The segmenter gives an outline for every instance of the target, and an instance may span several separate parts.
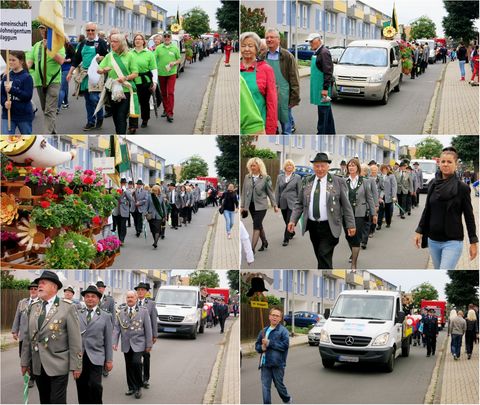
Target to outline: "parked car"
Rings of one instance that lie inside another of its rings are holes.
[[[297,44],[298,54],[298,59],[301,60],[306,60],[310,61],[314,53],[311,49],[309,44],[307,43]],[[295,45],[292,46],[292,47],[288,49],[294,56],[295,54]]]
[[[310,346],[318,346],[320,341],[320,338],[321,330],[324,325],[326,321],[326,319],[324,319],[321,315],[321,317],[320,321],[316,324],[314,326],[309,332],[308,335],[308,342]]]
[[[315,325],[320,319],[320,315],[313,312],[305,311],[298,311],[294,313],[295,326],[300,327],[307,327],[311,325]],[[284,321],[286,325],[292,325],[292,318],[291,313],[284,317]]]
[[[314,172],[312,168],[307,166],[295,166],[295,171],[294,173],[302,177],[314,174]],[[284,170],[283,169],[279,172],[282,174],[284,174]]]

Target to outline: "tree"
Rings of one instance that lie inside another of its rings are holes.
[[[238,183],[239,153],[239,136],[216,136],[216,143],[221,153],[215,159],[215,165],[219,176],[224,177],[228,182]]]
[[[447,273],[451,281],[452,282],[446,284],[445,291],[446,296],[449,303],[459,309],[466,309],[470,303],[478,303],[479,271],[459,270],[449,270]]]
[[[253,142],[257,140],[257,136],[253,135],[245,135],[241,137],[241,152],[242,158],[258,157],[262,159],[277,159],[277,154],[269,149],[257,149],[255,144]]]
[[[444,6],[448,16],[443,17],[442,22],[446,36],[451,37],[457,41],[462,40],[467,42],[478,37],[478,33],[474,26],[474,20],[479,19],[479,0],[457,1],[444,0]]]
[[[428,17],[424,15],[413,21],[411,25],[410,38],[413,39],[425,38],[427,39],[436,37],[436,27],[434,22]]]
[[[31,9],[30,1],[26,0],[3,0],[1,1],[0,2],[0,8],[3,9]]]
[[[261,24],[264,24],[268,21],[263,8],[247,8],[241,4],[241,32],[254,32],[258,34],[261,38],[265,38],[265,27]]]
[[[421,158],[430,159],[434,157],[439,157],[443,148],[443,144],[437,139],[433,137],[429,136],[420,142],[416,144],[416,157]]]
[[[227,277],[229,281],[230,290],[231,289],[235,291],[239,291],[239,271],[237,270],[229,270],[227,273]]]
[[[456,148],[458,153],[459,159],[461,159],[464,163],[468,163],[472,162],[475,172],[478,172],[479,168],[479,145],[477,136],[467,135],[460,135],[452,138],[452,146]]]
[[[218,8],[216,12],[216,16],[219,28],[223,29],[229,33],[234,34],[238,34],[239,30],[239,0],[221,0],[222,6]]]
[[[14,274],[10,274],[10,270],[2,270],[0,273],[0,288],[5,289],[26,290],[32,281],[25,279],[15,279],[13,275]]]
[[[194,155],[181,163],[182,168],[181,173],[181,181],[192,179],[196,178],[198,176],[208,176],[208,165],[206,161],[198,155]]]
[[[202,286],[210,288],[215,288],[219,286],[219,275],[213,270],[197,270],[189,275],[189,282],[190,286]]]
[[[209,16],[204,10],[199,7],[195,7],[183,15],[183,21],[182,26],[184,30],[192,36],[196,37],[206,33],[210,31],[209,20]]]
[[[413,306],[416,308],[420,308],[421,301],[422,299],[429,300],[437,300],[439,295],[438,292],[432,284],[426,282],[421,284],[417,287],[412,290]]]

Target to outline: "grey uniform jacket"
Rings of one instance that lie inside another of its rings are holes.
[[[158,334],[158,313],[156,308],[156,304],[154,300],[147,298],[145,298],[143,303],[143,307],[147,309],[151,322],[152,332],[152,336],[157,338]]]
[[[345,180],[338,176],[334,176],[329,173],[327,175],[327,212],[330,229],[334,237],[339,238],[342,227],[342,219],[344,219],[348,229],[355,228],[355,221],[353,211],[348,199],[346,192],[346,187]],[[306,232],[308,223],[308,217],[311,191],[314,183],[315,175],[311,175],[303,178],[301,191],[299,197],[296,202],[291,217],[290,222],[297,223],[303,213],[303,220],[302,235]]]
[[[373,200],[374,200],[375,207],[378,208],[379,206],[379,191],[378,187],[379,181],[378,175],[377,177],[368,177],[369,182],[370,182]]]
[[[172,196],[172,191],[168,191],[168,193],[167,195],[169,204],[174,204],[178,209],[182,208],[182,199],[178,190],[175,190],[175,201],[172,201],[173,197]]]
[[[253,202],[256,211],[268,209],[268,204],[267,197],[269,198],[272,206],[276,206],[276,200],[273,192],[271,179],[269,175],[265,176],[260,175],[257,179],[254,186],[253,181],[253,176],[248,173],[245,177],[242,188],[241,208],[249,208],[251,202]]]
[[[20,300],[17,306],[14,321],[12,327],[12,332],[18,334],[19,341],[23,341],[25,335],[28,327],[28,320],[29,304],[30,298],[25,298]]]
[[[286,178],[285,174],[280,174],[277,178],[275,190],[275,199],[280,209],[284,209],[288,208],[293,210],[296,200],[297,200],[301,190],[301,177],[293,172],[288,183],[286,182]]]
[[[402,171],[399,171],[395,173],[397,184],[397,193],[400,194],[407,194],[413,192],[413,182],[411,177],[405,170],[403,173],[403,179],[402,176]]]
[[[354,212],[355,217],[364,217],[367,215],[375,215],[375,203],[374,203],[370,180],[361,177],[358,179],[355,204],[352,208]],[[345,181],[347,196],[350,188],[350,178],[348,177]]]
[[[193,192],[195,196],[195,200],[196,202],[200,201],[201,197],[201,192],[200,188],[196,187]]]
[[[80,330],[82,335],[82,344],[83,352],[87,354],[92,363],[99,366],[103,366],[105,362],[113,360],[112,341],[113,326],[111,320],[111,314],[97,307],[95,312],[92,312],[91,321],[87,323],[88,308],[83,308],[79,313]]]
[[[140,189],[135,189],[133,193],[132,192],[132,197],[134,201],[132,205],[130,211],[135,213],[135,209],[138,208],[138,211],[143,214],[146,212],[147,203],[149,192],[142,188]]]
[[[33,375],[40,375],[42,366],[48,376],[59,376],[68,374],[69,371],[82,370],[82,341],[78,315],[75,306],[57,297],[56,297],[40,328],[38,328],[38,319],[42,310],[42,301],[38,301],[32,305],[28,322],[28,329],[22,345],[21,366],[28,367],[32,360]]]
[[[112,324],[112,328],[115,322],[115,305],[114,298],[111,296],[103,295],[99,303],[99,307],[103,310],[110,314]]]
[[[185,206],[189,207],[193,205],[193,194],[190,192],[185,192],[184,197],[184,202]]]
[[[121,348],[122,352],[127,353],[131,347],[134,352],[143,352],[147,348],[152,348],[152,330],[151,321],[147,308],[135,306],[134,314],[131,319],[128,314],[130,308],[126,306],[116,314],[115,325],[113,335],[113,345],[118,345],[118,341],[121,335]]]
[[[113,211],[112,215],[116,216],[120,216],[126,218],[128,218],[130,214],[130,207],[135,204],[134,203],[130,190],[124,190],[121,196],[120,194],[117,200],[119,202]]]
[[[153,203],[151,192],[148,196],[148,198],[145,212],[151,215],[153,220],[154,219],[162,219],[166,217],[168,212],[166,206],[164,197],[161,195],[157,196],[158,202],[159,200],[160,209],[164,208],[163,209],[164,217],[160,216]]]
[[[417,189],[421,189],[423,186],[423,173],[421,169],[418,169],[413,172],[416,175],[417,183],[416,182]]]
[[[381,190],[383,193],[383,197],[382,197],[385,203],[392,203],[392,199],[397,197],[397,184],[396,177],[394,174],[390,174],[386,176],[385,177],[381,176],[381,180],[380,184]]]

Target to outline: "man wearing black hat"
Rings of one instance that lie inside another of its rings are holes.
[[[64,292],[64,300],[72,304],[76,307],[77,310],[81,310],[83,307],[83,305],[79,301],[74,299],[74,296],[75,292],[72,286],[70,285],[69,285],[63,290]]]
[[[150,284],[148,283],[141,282],[134,288],[137,292],[138,298],[137,303],[139,307],[143,307],[147,309],[151,321],[152,331],[152,346],[156,342],[158,334],[158,314],[155,301],[146,297],[147,292],[150,290]],[[143,378],[142,380],[144,388],[149,388],[150,371],[150,352],[144,351],[142,357],[143,355]]]
[[[171,223],[171,228],[178,229],[179,225],[178,223],[179,211],[182,207],[182,202],[180,194],[176,189],[175,184],[173,182],[169,184],[168,201],[170,209]]]
[[[73,305],[57,297],[58,290],[63,287],[57,275],[54,271],[45,270],[34,282],[38,284],[38,297],[41,299],[32,305],[28,322],[28,326],[22,347],[21,362],[22,374],[28,373],[35,375],[41,403],[66,403],[66,396],[68,380],[68,372],[72,371],[73,379],[79,379],[82,369],[82,341],[78,316],[76,309]]]
[[[105,294],[106,286],[102,280],[98,280],[96,284],[97,289],[102,295],[99,302],[99,307],[103,310],[110,314],[111,319],[113,328],[115,321],[115,302],[113,297]],[[103,377],[108,377],[109,373],[105,368],[103,372]]]
[[[28,324],[28,316],[30,312],[31,307],[38,299],[38,285],[32,282],[28,287],[29,293],[29,298],[25,298],[19,301],[16,311],[11,333],[12,333],[14,340],[19,340],[19,355],[21,356],[23,340],[27,332]],[[34,376],[32,375],[29,381],[29,388],[33,387],[34,383]]]
[[[340,171],[338,175],[342,177],[347,177],[348,173],[347,168],[347,164],[345,160],[342,160],[340,164]]]
[[[428,310],[428,314],[424,320],[423,333],[423,337],[425,338],[427,347],[427,353],[426,357],[430,357],[430,355],[435,355],[436,347],[436,340],[438,336],[438,320],[435,315],[435,311],[432,307]]]
[[[224,330],[225,322],[229,315],[229,310],[228,306],[225,302],[223,296],[220,300],[219,304],[217,307],[217,311],[218,319],[220,324],[221,332],[219,333],[223,334]]]
[[[397,197],[400,208],[400,215],[402,219],[405,219],[405,213],[407,210],[407,196],[413,193],[413,184],[411,176],[406,172],[407,164],[405,161],[402,161],[399,166],[399,170],[395,173],[397,184]]]
[[[134,189],[135,189],[133,180],[129,180],[127,185],[127,189],[130,193],[130,195],[134,195],[133,194]],[[130,213],[133,218],[133,213],[135,209],[135,208],[134,204],[130,204]],[[131,219],[130,214],[127,221],[127,227],[130,228],[131,226]]]
[[[126,225],[128,220],[130,216],[130,206],[134,204],[133,197],[132,199],[131,192],[126,188],[127,180],[122,177],[121,182],[121,192],[118,196],[117,200],[118,202],[117,206],[113,211],[112,215],[114,219],[114,226],[115,228],[115,222],[118,229],[118,237],[123,245],[127,231]]]
[[[111,315],[99,307],[99,303],[102,295],[95,286],[90,285],[87,289],[81,292],[86,306],[79,313],[80,328],[82,335],[83,361],[82,375],[76,380],[78,400],[80,404],[102,404],[102,396],[103,392],[102,381],[102,370],[111,371],[113,364],[113,357],[112,340],[113,326],[111,320]]]
[[[413,172],[416,177],[416,184],[417,188],[415,191],[414,206],[417,207],[419,206],[420,198],[420,191],[423,187],[423,173],[420,167],[418,162],[414,162],[416,163],[413,163]]]
[[[143,231],[143,216],[146,212],[148,197],[148,192],[142,187],[144,186],[143,182],[140,178],[136,183],[136,187],[132,193],[132,197],[134,201],[134,203],[131,208],[133,208],[132,214],[134,221],[136,232],[137,239]]]
[[[344,222],[349,236],[354,236],[356,231],[354,214],[347,195],[345,180],[338,176],[333,176],[328,172],[331,161],[326,153],[318,153],[312,161],[313,165],[314,175],[304,177],[298,199],[295,205],[288,228],[289,232],[294,232],[296,224],[302,215],[304,219],[302,230],[303,236],[308,229],[310,235],[310,239],[317,259],[318,269],[333,269],[332,261],[334,248],[338,244],[343,222]]]

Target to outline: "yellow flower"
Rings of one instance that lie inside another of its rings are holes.
[[[1,208],[0,225],[10,225],[13,221],[17,219],[19,215],[18,212],[18,205],[15,200],[15,197],[11,194],[1,193]]]

